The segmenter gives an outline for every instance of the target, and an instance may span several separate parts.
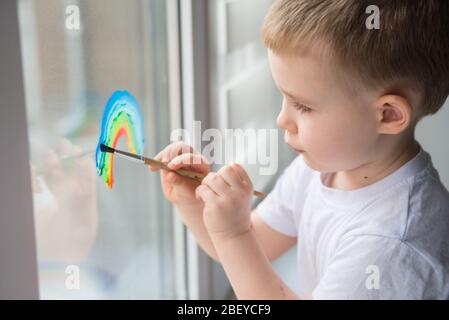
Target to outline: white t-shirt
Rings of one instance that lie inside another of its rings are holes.
[[[299,276],[299,298],[330,299],[449,299],[449,194],[440,181],[438,173],[433,166],[430,155],[422,149],[415,157],[393,173],[379,181],[363,188],[349,191],[330,188],[325,184],[330,175],[310,169],[299,155],[284,171],[270,194],[259,204],[257,211],[261,219],[268,225],[283,234],[297,237],[297,265]]]

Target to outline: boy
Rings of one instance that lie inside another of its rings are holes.
[[[221,263],[239,299],[449,299],[449,194],[440,181],[429,155],[414,138],[416,123],[426,115],[436,113],[443,104],[449,92],[449,2],[442,0],[415,1],[399,0],[382,1],[338,0],[277,0],[264,21],[263,34],[273,77],[284,98],[276,124],[285,131],[285,142],[300,154],[284,172],[267,198],[251,212],[252,183],[241,166],[233,164],[209,174],[200,185],[171,172],[161,172],[161,179],[165,195],[179,210],[182,220],[190,229],[203,249],[213,258]],[[156,158],[169,162],[171,169],[190,167],[207,174],[210,167],[201,156],[181,143],[175,143],[162,151]],[[273,270],[269,263],[296,244],[298,253],[299,296],[292,292]],[[380,14],[380,29],[366,28],[366,7],[376,4]],[[194,159],[203,163],[197,165],[189,164]]]

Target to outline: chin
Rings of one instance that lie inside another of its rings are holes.
[[[314,165],[314,164],[309,161],[308,157],[304,156],[303,152],[302,154],[299,154],[300,157],[301,155],[305,163],[309,168],[313,170],[318,171]]]
[[[309,168],[315,171],[317,171],[321,173],[325,173],[334,172],[336,171],[325,167],[310,160],[308,156],[304,154],[300,154],[300,156],[302,156],[304,160],[304,161]]]

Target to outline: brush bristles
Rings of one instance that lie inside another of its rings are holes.
[[[101,143],[100,146],[101,153],[102,152],[114,153],[115,151],[116,150],[110,147],[105,145],[106,144]]]

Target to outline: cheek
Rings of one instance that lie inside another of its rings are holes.
[[[369,125],[366,124],[366,120],[359,117],[351,116],[342,117],[329,115],[320,119],[320,121],[303,121],[303,127],[302,134],[300,134],[302,145],[310,157],[310,161],[314,161],[321,170],[319,171],[335,171],[344,170],[350,167],[354,167],[361,161],[363,161],[363,156],[369,148],[369,142],[372,137],[372,131]]]
[[[342,130],[340,126],[334,121],[327,121],[315,122],[311,121],[303,124],[303,130],[300,136],[302,145],[306,151],[311,157],[325,162],[329,159],[335,157],[337,151],[347,147],[344,147],[347,141],[348,133]]]

